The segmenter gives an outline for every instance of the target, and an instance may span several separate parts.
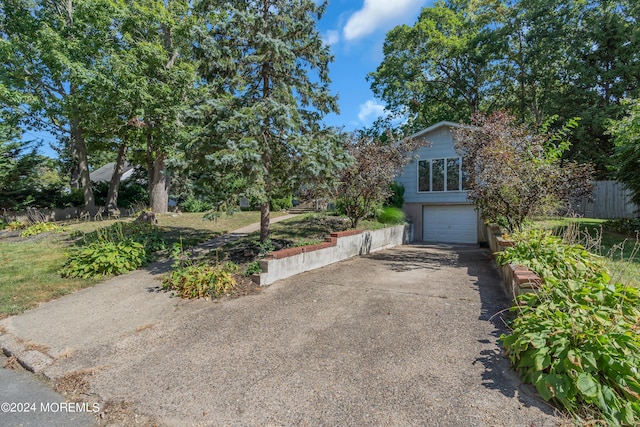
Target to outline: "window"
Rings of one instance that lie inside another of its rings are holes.
[[[418,177],[419,175],[418,184],[418,191],[423,192],[430,191],[430,162],[428,161],[422,160],[418,162]]]
[[[465,188],[468,181],[466,174],[462,170],[462,162],[460,157],[452,158],[421,160],[418,161],[418,192],[430,192],[459,191]]]

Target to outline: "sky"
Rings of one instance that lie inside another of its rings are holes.
[[[376,70],[383,59],[383,44],[387,32],[397,25],[406,24],[411,26],[415,23],[422,8],[431,4],[432,0],[329,0],[327,11],[318,24],[318,28],[327,44],[331,46],[335,60],[330,66],[331,87],[334,94],[339,96],[340,114],[331,114],[324,119],[327,125],[342,127],[349,131],[371,125],[377,117],[384,115],[384,104],[374,96],[366,79],[367,74]]]

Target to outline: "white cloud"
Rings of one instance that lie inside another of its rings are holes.
[[[390,28],[402,21],[405,18],[415,13],[421,6],[425,4],[426,0],[364,0],[364,4],[362,8],[350,16],[350,17],[343,29],[344,38],[349,41],[357,39],[368,35],[379,29],[385,29]]]
[[[324,43],[329,46],[333,45],[339,42],[340,38],[340,34],[339,31],[335,30],[327,30],[323,36]]]
[[[387,113],[383,105],[379,104],[374,100],[367,100],[365,103],[360,105],[360,110],[358,116],[359,120],[364,124],[369,124],[367,123],[372,122],[376,119],[381,116],[386,116]]]

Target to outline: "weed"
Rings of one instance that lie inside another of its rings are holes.
[[[251,276],[255,274],[260,274],[262,271],[259,261],[253,261],[247,265],[244,275],[245,277]]]
[[[12,354],[3,364],[1,368],[14,370],[19,368],[21,366],[20,365],[16,356]]]

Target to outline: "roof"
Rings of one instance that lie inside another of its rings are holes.
[[[408,138],[417,138],[434,131],[442,127],[447,127],[449,128],[454,127],[459,128],[468,126],[463,124],[447,121],[441,121],[431,126],[412,135]]]
[[[110,182],[112,177],[114,173],[115,166],[115,162],[111,162],[101,167],[90,173],[90,180],[93,182]],[[134,169],[133,166],[125,162],[123,174],[120,181],[125,181],[129,179],[133,174]]]

